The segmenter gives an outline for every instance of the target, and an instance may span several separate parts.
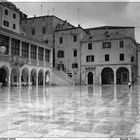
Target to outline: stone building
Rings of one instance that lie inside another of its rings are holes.
[[[84,84],[125,84],[129,82],[127,81],[132,81],[136,80],[137,74],[137,65],[136,44],[134,34],[134,27],[121,27],[106,26],[102,27],[89,29],[87,30],[91,33],[85,36],[81,42],[81,69],[82,81],[80,81]]]
[[[1,0],[0,3],[0,27],[10,30],[15,32],[20,33],[20,19],[23,18],[27,17],[27,15],[23,13],[12,3],[5,0]]]
[[[75,27],[69,23],[68,22],[61,19],[53,15],[48,15],[46,16],[42,16],[36,17],[36,16],[29,18],[25,18],[21,20],[21,27],[24,32],[29,36],[45,43],[49,45],[54,46],[54,34],[55,30],[69,28]]]
[[[23,31],[27,35],[44,43],[45,43],[53,48],[53,66],[69,79],[73,81],[76,84],[125,84],[129,81],[135,81],[137,74],[137,48],[136,50],[137,45],[135,39],[135,34],[134,27],[110,26],[105,26],[101,27],[84,29],[79,26],[75,27],[66,21],[62,20],[57,17],[47,15],[49,16],[45,16],[37,17],[35,16],[31,18],[22,18],[21,23],[21,27]]]
[[[20,30],[20,24],[19,22],[21,19],[26,17],[26,15],[21,12],[16,6],[11,3],[5,1],[1,3],[0,4],[0,16],[1,14],[0,27],[0,86],[15,86],[44,85],[69,85],[73,84],[73,81],[69,78],[64,75],[60,72],[53,68],[53,49],[50,45],[38,40],[34,38],[32,38],[27,35],[22,34]],[[15,28],[13,28],[14,26],[13,25],[15,24]],[[6,25],[5,23],[6,20]]]
[[[70,77],[71,77],[74,82],[75,80],[75,84],[80,84],[80,77],[81,59],[81,41],[86,34],[86,31],[79,26],[74,28],[68,29],[57,30],[55,33],[55,66],[58,70],[63,71]]]

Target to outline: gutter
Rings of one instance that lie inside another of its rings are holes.
[[[1,18],[1,28],[2,26],[2,9],[0,5],[1,15],[0,14]]]

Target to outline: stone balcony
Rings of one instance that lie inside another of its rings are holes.
[[[51,67],[51,63],[49,62],[42,61],[30,59],[28,58],[24,58],[20,56],[13,56],[2,54],[0,54],[0,61],[5,62],[10,62],[12,66],[14,64],[21,65],[22,66],[26,64],[29,65],[33,65],[45,67]]]

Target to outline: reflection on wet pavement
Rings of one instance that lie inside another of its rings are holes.
[[[140,90],[138,86],[134,86],[129,90],[127,85],[121,86],[90,86],[56,87],[23,87],[22,89],[18,88],[0,88],[0,137],[132,137],[140,137],[140,128],[139,105],[139,92]]]

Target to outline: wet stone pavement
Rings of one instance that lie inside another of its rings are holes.
[[[140,137],[140,130],[139,101],[140,87],[137,85],[135,85],[129,90],[127,85],[117,86],[112,85],[108,86],[81,86],[63,87],[59,86],[49,87],[39,87],[7,88],[0,88],[0,137],[64,137],[116,137]]]

